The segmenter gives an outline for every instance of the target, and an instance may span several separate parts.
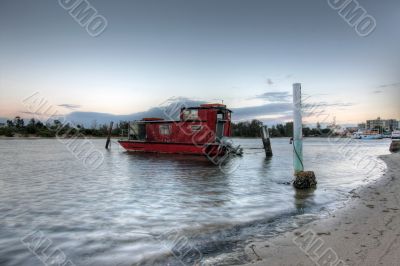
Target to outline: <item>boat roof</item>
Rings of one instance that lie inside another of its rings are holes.
[[[227,110],[227,111],[232,113],[232,111],[230,109],[226,108],[226,105],[217,103],[210,103],[208,104],[201,104],[200,106],[194,107],[183,107],[182,106],[181,111],[187,109],[191,110],[196,109],[214,109]],[[180,122],[180,120],[165,120],[162,118],[152,117],[148,117],[150,118],[143,118],[140,120],[134,120],[133,122],[139,123],[137,122],[144,123],[167,123]],[[199,120],[193,120],[196,121],[201,122],[205,122],[207,121]]]
[[[226,109],[226,105],[217,103],[213,103],[209,104],[201,104],[200,106],[194,107],[182,107],[181,110],[188,109],[217,109],[226,110],[230,112],[234,112],[233,111],[227,108]]]

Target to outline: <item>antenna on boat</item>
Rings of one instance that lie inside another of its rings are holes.
[[[221,101],[222,105],[224,102],[224,100],[222,99],[211,99],[214,100]]]

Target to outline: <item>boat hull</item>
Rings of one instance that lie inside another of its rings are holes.
[[[360,135],[360,139],[381,139],[383,138],[382,135],[378,134],[376,135]]]
[[[222,146],[217,143],[206,144],[200,145],[195,145],[191,143],[178,143],[156,142],[147,142],[127,140],[120,140],[119,143],[125,150],[132,152],[141,152],[156,153],[179,154],[184,154],[201,155],[208,156],[223,155],[225,154],[225,150]]]
[[[392,132],[391,137],[393,139],[400,139],[400,131],[396,130]]]

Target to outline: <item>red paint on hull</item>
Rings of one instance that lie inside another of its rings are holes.
[[[122,147],[128,151],[143,152],[165,153],[178,154],[184,154],[205,155],[212,156],[225,154],[225,150],[217,143],[208,144],[202,145],[197,145],[186,143],[171,143],[153,142],[133,141],[129,141],[120,140],[119,142]]]

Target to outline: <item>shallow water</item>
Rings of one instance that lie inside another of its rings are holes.
[[[332,208],[345,201],[349,196],[349,191],[373,179],[380,177],[386,168],[383,162],[377,159],[378,155],[387,154],[390,140],[361,141],[348,139],[337,142],[319,138],[307,138],[304,143],[305,168],[316,172],[318,189],[301,193],[285,183],[292,181],[292,147],[287,139],[272,139],[273,157],[266,160],[260,139],[235,139],[235,143],[244,146],[244,156],[230,159],[221,169],[204,158],[197,156],[167,155],[126,153],[114,142],[110,151],[104,150],[105,139],[91,140],[95,148],[104,154],[104,159],[97,169],[89,169],[60,141],[53,139],[0,139],[0,265],[42,265],[41,259],[50,265],[64,259],[50,254],[50,250],[59,249],[74,265],[131,265],[136,263],[153,264],[169,262],[173,265],[188,261],[188,265],[199,259],[208,264],[232,264],[247,261],[243,249],[248,238],[265,239]],[[38,231],[50,246],[41,253],[27,242],[34,233]],[[184,248],[193,251],[191,258],[185,257],[181,244],[176,244],[183,239],[187,241]]]

